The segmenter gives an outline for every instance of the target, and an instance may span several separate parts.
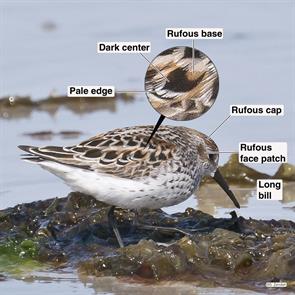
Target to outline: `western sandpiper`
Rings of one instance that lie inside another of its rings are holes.
[[[146,143],[154,126],[137,126],[118,129],[97,135],[76,145],[63,147],[55,146],[38,147],[22,145],[18,147],[28,153],[22,159],[39,165],[59,177],[74,190],[90,195],[101,201],[116,207],[131,209],[149,208],[154,209],[175,205],[189,198],[199,185],[203,176],[210,175],[219,183],[237,207],[239,207],[239,203],[223,179],[217,168],[219,158],[217,144],[205,135],[193,129],[183,127],[161,126],[147,147]],[[113,221],[111,224],[121,247],[123,243]],[[109,217],[113,217],[113,208]]]
[[[168,49],[159,54],[151,63],[147,70],[145,78],[145,86],[146,94],[153,108],[162,115],[170,119],[177,120],[190,120],[200,116],[210,109],[217,97],[219,86],[219,80],[218,73],[215,66],[208,56],[202,52],[194,48],[181,46]]]

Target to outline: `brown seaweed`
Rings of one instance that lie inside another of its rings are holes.
[[[95,98],[91,97],[77,97],[57,96],[50,96],[46,98],[37,100],[32,100],[30,96],[9,96],[0,98],[0,119],[16,119],[21,118],[30,117],[34,111],[42,111],[47,113],[53,116],[59,109],[64,108],[73,112],[73,113],[80,114],[89,113],[100,110],[107,110],[111,112],[116,112],[117,99],[123,101],[127,103],[134,101],[134,96],[127,94],[122,93],[113,98],[105,97],[99,97]]]

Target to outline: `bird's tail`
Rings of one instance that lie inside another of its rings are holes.
[[[21,155],[21,159],[28,162],[35,163],[39,163],[45,160],[39,156],[35,154],[33,150],[37,148],[33,146],[21,145],[20,145],[17,147],[26,152],[26,153]]]

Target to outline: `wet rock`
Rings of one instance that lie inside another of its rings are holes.
[[[240,253],[235,262],[234,268],[236,271],[243,270],[246,268],[251,267],[254,261],[254,260],[251,254],[247,253]]]
[[[291,279],[290,280],[295,278],[295,244],[294,244],[288,248],[278,250],[272,253],[265,267],[263,276],[267,276],[272,278],[276,277],[277,278]]]
[[[174,247],[169,248],[157,245],[154,241],[148,240],[141,240],[137,245],[130,245],[122,249],[117,250],[116,255],[109,256],[105,258],[101,257],[91,262],[87,261],[80,265],[80,269],[87,272],[89,274],[93,274],[92,272],[99,276],[104,275],[137,275],[143,278],[152,278],[157,280],[170,278],[178,274],[182,274],[186,270],[187,266],[185,256],[178,248]]]
[[[200,277],[205,277],[221,284],[231,286],[247,282],[249,284],[264,283],[273,279],[293,281],[295,277],[294,269],[295,255],[295,223],[287,220],[275,220],[263,221],[238,217],[234,210],[228,218],[217,218],[189,207],[184,213],[169,215],[160,210],[142,210],[136,223],[134,213],[126,210],[116,209],[115,214],[119,230],[126,246],[118,249],[117,242],[108,224],[107,217],[109,206],[89,196],[78,193],[70,193],[67,198],[57,198],[20,205],[0,211],[0,258],[3,263],[0,272],[6,272],[26,261],[30,265],[48,263],[53,267],[70,266],[78,268],[80,273],[102,276],[127,276],[158,281],[170,279],[195,280]]]
[[[106,257],[100,257],[93,261],[86,261],[80,264],[80,271],[99,276],[111,275],[115,276],[120,275],[135,275],[145,278],[151,278],[156,280],[176,278],[180,276],[183,278],[185,274],[203,275],[211,279],[220,280],[224,279],[235,283],[247,280],[250,282],[257,281],[271,281],[274,277],[284,280],[289,280],[294,279],[294,260],[295,258],[294,247],[291,242],[282,244],[283,249],[278,250],[271,247],[276,240],[276,235],[274,232],[270,235],[258,238],[254,234],[247,235],[222,229],[216,229],[209,233],[197,234],[190,238],[186,236],[177,241],[171,245],[160,245],[152,241],[143,240],[135,245],[130,245],[122,249],[117,250],[116,253]],[[294,226],[292,232],[287,234],[288,238],[294,239]]]
[[[286,181],[295,181],[295,166],[287,163],[282,163],[278,170],[273,177],[275,179],[282,179]]]

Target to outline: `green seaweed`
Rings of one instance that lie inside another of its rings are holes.
[[[20,275],[29,271],[40,269],[43,265],[37,259],[37,254],[39,249],[38,242],[28,239],[21,241],[11,239],[7,239],[7,241],[1,241],[0,246],[0,273],[4,273],[14,275]]]

